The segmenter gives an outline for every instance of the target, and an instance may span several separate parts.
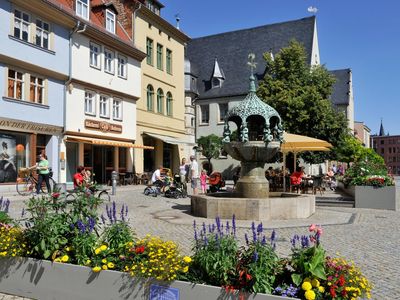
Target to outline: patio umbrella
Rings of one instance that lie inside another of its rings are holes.
[[[290,152],[294,153],[294,167],[296,164],[296,155],[301,152],[308,151],[330,151],[330,148],[333,147],[329,142],[323,140],[301,135],[293,134],[288,133],[284,132],[284,141],[281,146],[281,150],[280,150],[283,154],[283,165],[286,166],[286,155]],[[283,186],[284,192],[286,187],[285,188],[286,183],[283,179]]]

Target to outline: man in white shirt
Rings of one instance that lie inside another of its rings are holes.
[[[199,183],[199,177],[198,164],[194,155],[191,155],[190,158],[191,162],[190,167],[190,172],[191,186],[193,190],[193,194],[195,195],[198,193],[197,191]]]
[[[161,166],[159,166],[159,168],[155,170],[153,174],[152,175],[151,181],[153,185],[156,181],[160,181],[163,182],[163,178],[161,176],[161,171],[163,167]]]

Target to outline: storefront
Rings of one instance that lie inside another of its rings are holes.
[[[37,158],[40,153],[46,153],[47,156],[54,173],[54,178],[57,182],[58,176],[58,165],[59,157],[58,153],[59,139],[62,131],[61,127],[3,118],[0,118],[0,184],[14,184],[17,179],[19,169],[34,165],[37,161]]]

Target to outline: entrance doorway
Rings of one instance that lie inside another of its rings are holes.
[[[73,182],[73,176],[76,172],[76,171],[78,164],[78,145],[77,143],[73,143],[67,142],[66,145],[66,155],[67,159],[66,178],[67,182]]]
[[[98,183],[108,183],[111,178],[111,172],[114,170],[113,161],[114,148],[107,146],[93,146],[93,161],[92,163],[94,176],[94,180]]]

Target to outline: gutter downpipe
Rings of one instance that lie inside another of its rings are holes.
[[[134,45],[137,45],[135,44],[135,40],[136,34],[134,32],[135,29],[136,31],[136,26],[135,22],[137,14],[137,12],[141,9],[142,5],[140,2],[139,5],[137,9],[136,8],[132,16],[133,20],[132,21],[132,40]]]
[[[65,134],[66,124],[66,101],[67,97],[66,96],[69,90],[69,88],[68,87],[72,80],[72,37],[74,33],[81,33],[85,31],[86,29],[86,24],[84,24],[83,28],[79,29],[82,23],[78,20],[74,28],[70,31],[69,36],[69,58],[68,75],[68,79],[65,83],[64,87],[64,91],[63,112],[63,126],[64,132]],[[61,168],[59,168],[58,176],[59,174],[59,180],[61,177]],[[61,140],[59,144],[58,142],[59,148],[59,154],[61,149],[60,150]]]

